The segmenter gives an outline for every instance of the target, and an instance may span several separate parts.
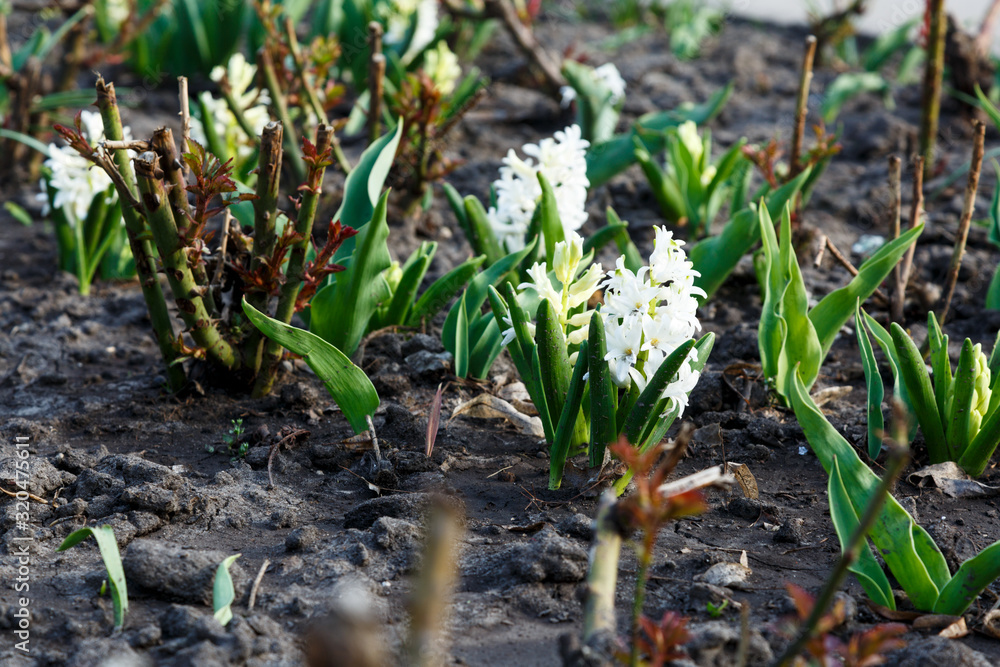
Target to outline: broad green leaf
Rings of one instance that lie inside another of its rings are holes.
[[[33,224],[33,220],[30,214],[24,208],[12,201],[8,201],[4,203],[4,209],[16,220],[25,226],[30,226]]]
[[[435,253],[436,244],[424,244],[410,257],[402,268],[402,274],[383,317],[376,327],[369,325],[369,330],[392,325],[403,325],[407,320],[418,289],[427,271]]]
[[[855,304],[859,297],[863,303],[891,272],[910,245],[914,243],[924,229],[924,225],[920,224],[884,245],[859,267],[858,273],[846,286],[828,294],[809,312],[809,317],[815,328],[822,346],[822,357],[825,358],[838,332],[851,316]]]
[[[952,374],[949,347],[949,337],[943,333],[932,310],[928,312],[928,344],[933,385],[935,399],[938,411],[943,420],[947,419],[947,412],[946,405],[952,389]],[[944,420],[941,425],[947,430]]]
[[[896,53],[911,44],[909,34],[918,21],[914,19],[905,22],[899,26],[881,34],[875,39],[865,52],[863,62],[864,69],[870,72],[875,72],[881,69],[886,62]]]
[[[607,352],[605,328],[603,318],[600,312],[595,312],[592,316],[588,331],[589,377],[591,409],[590,408],[591,428],[589,459],[589,467],[598,467],[603,464],[607,445],[616,442],[618,437],[616,420],[617,398],[618,392],[611,379],[610,369],[605,357]]]
[[[941,413],[948,446],[950,460],[955,461],[959,460],[969,444],[970,415],[975,394],[975,381],[977,373],[977,361],[972,342],[967,338],[964,342],[960,355],[946,410]]]
[[[557,243],[566,240],[563,226],[560,218],[555,195],[552,187],[544,175],[542,171],[538,171],[537,177],[542,193],[536,209],[534,215],[538,217],[539,226],[545,243],[545,256],[549,266],[553,266],[554,260],[554,250]]]
[[[549,418],[553,428],[553,438],[548,438],[548,442],[554,442],[555,428],[567,396],[572,371],[568,358],[566,340],[557,314],[549,300],[543,299],[540,303],[535,318],[536,328],[535,341],[538,357],[540,383]],[[526,347],[522,343],[522,350]]]
[[[373,415],[379,404],[378,394],[365,373],[359,368],[341,351],[323,339],[309,332],[277,321],[256,310],[243,299],[243,310],[252,323],[268,337],[294,353],[300,355],[323,382],[327,390],[357,434],[368,429],[367,418]]]
[[[642,433],[650,420],[660,417],[655,412],[655,408],[659,402],[665,389],[674,379],[682,363],[688,360],[689,353],[695,344],[695,340],[688,340],[677,347],[662,363],[641,393],[629,412],[624,424],[623,433],[633,445],[639,446]]]
[[[978,477],[982,475],[1000,441],[1000,410],[994,409],[982,425],[979,432],[968,446],[958,461],[959,465],[969,474],[973,477]]]
[[[780,298],[780,311],[785,327],[785,338],[779,355],[776,389],[786,399],[788,379],[792,374],[798,373],[806,383],[807,387],[812,385],[818,375],[824,356],[816,330],[808,316],[808,296],[794,251],[791,235],[790,205],[786,204],[782,217],[779,257],[785,283]]]
[[[932,611],[937,614],[962,615],[982,592],[1000,576],[1000,542],[995,542],[975,556],[964,562],[949,582],[944,587]]]
[[[485,260],[485,256],[481,255],[465,261],[434,282],[419,298],[406,320],[407,326],[417,326],[426,319],[432,318],[448,304],[455,296],[475,275]]]
[[[723,88],[717,91],[702,105],[682,107],[674,111],[654,112],[640,117],[629,131],[615,136],[607,141],[591,146],[587,153],[587,174],[591,190],[603,184],[627,168],[635,161],[633,140],[637,137],[641,137],[646,148],[650,154],[656,154],[663,150],[665,139],[661,133],[668,128],[678,126],[689,119],[700,125],[706,123],[720,111],[733,91],[733,83],[729,83]]]
[[[217,568],[213,584],[213,609],[215,618],[224,626],[230,622],[233,616],[231,606],[235,599],[235,588],[229,570],[231,566],[242,554],[235,554],[224,559]]]
[[[855,313],[856,327],[856,334],[862,358],[862,362],[867,388],[868,452],[871,459],[876,459],[881,451],[882,441],[881,433],[884,427],[884,420],[881,406],[884,395],[884,389],[881,377],[861,311],[859,299],[856,303]]]
[[[366,148],[357,164],[351,171],[344,184],[344,199],[332,219],[358,229],[373,219],[375,209],[384,185],[385,180],[393,163],[402,134],[403,122],[397,122],[395,129],[380,138]],[[344,242],[336,255],[335,261],[348,256],[353,252],[354,245],[360,241],[356,236]]]
[[[651,190],[660,208],[661,214],[667,221],[676,222],[686,217],[686,202],[676,182],[667,175],[644,147],[637,136],[635,142],[635,156],[649,184]]]
[[[106,568],[111,589],[111,593],[114,612],[114,626],[116,631],[120,631],[124,625],[124,620],[128,610],[128,597],[127,586],[118,545],[112,527],[106,524],[95,528],[89,527],[80,529],[68,535],[56,551],[64,551],[83,541],[89,536],[93,536],[98,545],[99,551]]]
[[[625,231],[627,234],[627,225],[621,224],[612,225],[608,224],[587,237],[584,241],[582,250],[586,253],[592,251],[597,252],[607,244],[615,239],[620,231]]]
[[[450,183],[443,183],[442,188],[449,204],[467,238],[471,237],[471,230],[465,208],[465,203],[458,191]]]
[[[583,138],[593,144],[609,139],[613,135],[620,113],[612,102],[613,92],[596,77],[594,69],[567,58],[563,63],[562,72],[570,86],[576,91],[577,121],[581,128]]]
[[[491,226],[485,209],[480,201],[475,197],[469,194],[464,201],[466,216],[471,233],[468,239],[474,250],[478,254],[485,254],[487,258],[486,265],[490,266],[504,256],[504,251]]]
[[[899,362],[901,378],[905,385],[926,442],[931,463],[940,463],[950,460],[943,426],[929,376],[921,354],[906,332],[896,323],[891,323],[890,332]]]
[[[893,574],[918,609],[932,610],[939,591],[951,578],[944,556],[926,533],[899,504],[890,494],[869,535]],[[795,372],[790,383],[790,403],[812,449],[828,474],[832,473],[835,458],[839,466],[845,488],[850,490],[850,498],[856,514],[860,516],[875,492],[879,483],[878,477],[862,462],[853,448],[830,424],[809,396],[800,378]]]
[[[757,210],[753,208],[747,208],[734,214],[718,235],[706,238],[694,245],[689,253],[689,258],[700,275],[695,281],[696,285],[704,290],[708,296],[700,300],[703,304],[723,283],[736,266],[743,255],[750,251],[761,238]],[[795,196],[810,173],[808,168],[791,181],[769,195],[766,201],[767,209],[776,211],[780,210]]]
[[[840,75],[831,83],[827,86],[820,112],[825,123],[832,124],[846,102],[859,95],[870,92],[881,93],[887,102],[886,106],[890,108],[891,94],[891,88],[888,82],[878,72],[847,72]]]
[[[481,332],[470,334],[470,341],[476,341],[470,353],[469,374],[475,378],[484,378],[503,349],[502,342],[503,335],[497,322],[490,314],[482,315],[480,321],[485,323]]]
[[[846,550],[850,539],[857,530],[860,523],[859,516],[844,485],[837,459],[833,457],[833,470],[829,473],[828,488],[829,507],[832,521],[839,539],[842,552]],[[866,537],[860,547],[857,559],[852,562],[848,569],[856,576],[863,589],[874,602],[890,609],[896,608],[891,586],[884,572],[875,559]]]
[[[388,300],[391,294],[383,273],[392,264],[386,243],[389,233],[386,217],[388,191],[380,199],[369,224],[365,225],[353,239],[356,243],[352,255],[344,264],[346,269],[335,274],[335,282],[319,290],[311,302],[310,331],[349,355],[353,355],[366,331],[371,317],[380,304]]]
[[[562,408],[550,451],[550,471],[549,490],[556,490],[560,488],[565,464],[570,447],[576,424],[580,416],[582,400],[586,383],[583,376],[587,373],[589,357],[587,351],[587,344],[585,340],[580,347],[576,363],[567,390],[566,398]],[[606,362],[600,362],[606,366]]]
[[[628,231],[628,223],[621,220],[617,213],[609,206],[606,210],[606,214],[609,226],[616,226],[619,230],[615,237],[615,241],[620,253],[625,257],[625,267],[636,274],[644,264],[644,262]]]

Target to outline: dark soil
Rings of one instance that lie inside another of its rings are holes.
[[[548,493],[546,448],[497,420],[446,419],[456,406],[483,391],[497,392],[518,378],[504,355],[483,387],[451,381],[444,395],[444,417],[432,458],[424,457],[426,421],[436,386],[454,379],[439,365],[417,363],[441,351],[437,332],[385,334],[369,341],[362,362],[383,398],[374,422],[387,465],[374,466],[369,443],[352,440],[349,426],[307,367],[297,362],[274,395],[261,401],[215,390],[206,376],[181,399],[163,392],[160,364],[138,286],[98,284],[92,298],[77,297],[73,279],[55,271],[55,242],[43,224],[27,228],[3,216],[0,240],[0,473],[4,489],[13,489],[15,435],[30,439],[31,491],[46,502],[31,502],[28,530],[18,528],[14,499],[1,499],[0,574],[8,590],[0,607],[3,664],[95,665],[116,654],[128,664],[213,665],[300,665],[306,632],[312,626],[397,650],[408,630],[407,599],[420,562],[428,493],[444,491],[465,507],[460,576],[443,646],[447,665],[559,665],[559,635],[579,634],[590,527],[598,493],[581,473],[569,472],[564,491]],[[731,461],[747,463],[759,483],[760,501],[715,492],[708,513],[672,525],[660,535],[645,607],[651,618],[673,609],[692,617],[691,658],[699,665],[735,665],[740,605],[749,605],[753,630],[749,665],[764,665],[785,645],[774,626],[793,611],[784,589],[789,582],[817,592],[841,551],[826,508],[826,477],[790,412],[767,405],[763,389],[735,365],[759,363],[755,333],[761,302],[748,257],[701,313],[704,328],[720,337],[685,418],[699,427],[680,474]],[[634,40],[612,55],[589,46],[613,33],[606,25],[547,23],[537,28],[549,48],[585,47],[598,63],[613,58],[629,83],[625,118],[701,100],[733,78],[737,91],[711,127],[718,151],[745,135],[754,143],[790,134],[803,32],[729,21],[696,62],[675,60],[660,34]],[[848,273],[828,258],[814,268],[820,230],[846,253],[861,234],[888,234],[886,156],[906,153],[917,127],[919,91],[914,87],[898,91],[894,113],[870,95],[851,103],[843,110],[843,152],[835,158],[802,219],[799,257],[815,299],[846,282]],[[536,141],[571,122],[568,114],[527,84],[523,59],[503,36],[482,56],[480,66],[494,79],[488,99],[456,129],[450,155],[467,161],[450,179],[460,192],[484,196],[507,149]],[[956,562],[1000,538],[1000,517],[995,499],[957,500],[901,482],[895,492]],[[906,316],[918,339],[944,281],[961,204],[961,182],[928,204],[930,223],[915,254],[916,284]],[[1000,317],[981,308],[998,257],[981,227],[973,227],[949,324],[953,345],[967,335],[990,348]],[[842,335],[825,364],[817,388],[850,388],[825,406],[835,425],[864,451],[864,379],[853,335]],[[113,525],[123,553],[131,601],[125,633],[111,638],[111,601],[98,595],[105,571],[92,543],[61,553],[54,551],[64,537],[82,525]],[[911,647],[893,656],[894,665],[984,665],[1000,663],[1000,644],[975,631],[960,641],[941,640],[927,631],[907,634]],[[635,168],[591,194],[593,229],[610,203],[632,225],[634,238],[647,253],[658,215],[646,182]],[[389,242],[399,258],[426,237],[442,242],[432,273],[440,274],[467,256],[468,248],[441,196],[427,215],[416,224],[397,223]],[[31,652],[26,660],[14,647],[18,538],[30,537]],[[211,617],[211,581],[216,563],[235,552],[236,617],[225,629]],[[953,101],[945,103],[941,144],[944,173],[968,159],[971,133]],[[694,580],[716,562],[738,561],[745,549],[752,573],[742,590],[714,587]],[[164,104],[131,111],[126,118],[140,136],[169,117],[174,93],[163,91]],[[852,618],[841,635],[879,623],[853,578],[846,585]],[[625,630],[634,577],[635,558],[625,549],[619,586],[620,630]],[[250,449],[243,459],[230,458],[223,439],[239,418]],[[268,483],[268,455],[286,428],[308,431],[273,456],[274,489]],[[974,630],[1000,593],[994,584],[966,615]],[[988,172],[976,208],[986,212],[994,178]],[[249,610],[251,584],[265,559],[271,561]],[[818,71],[813,89],[820,92],[836,73]],[[732,601],[717,620],[707,610],[727,599]],[[1000,485],[1000,471],[991,467],[983,482]],[[884,319],[884,306],[869,302],[869,311]],[[918,441],[912,469],[925,457]]]

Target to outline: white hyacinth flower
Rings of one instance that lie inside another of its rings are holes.
[[[634,382],[641,391],[671,353],[698,333],[701,327],[697,317],[698,296],[704,296],[704,291],[693,284],[698,274],[682,249],[683,242],[674,239],[665,226],[655,229],[655,244],[649,267],[643,267],[636,274],[624,267],[624,258],[620,258],[601,286],[605,289],[604,310],[608,352],[606,357],[613,380],[618,386],[627,386]],[[683,412],[688,402],[687,395],[697,382],[699,375],[690,365],[695,354],[682,364],[675,379],[666,388],[662,396],[669,400],[667,409]]]
[[[49,173],[40,182],[41,193],[36,197],[43,205],[43,215],[48,215],[52,207],[63,211],[71,226],[85,219],[95,196],[108,196],[108,205],[117,201],[117,192],[110,188],[112,181],[105,172],[80,155],[72,147],[49,144],[49,158],[43,163]],[[103,123],[99,114],[85,110],[81,114],[81,131],[91,146],[97,146],[104,138]],[[130,127],[123,127],[124,139],[129,142],[132,138]],[[50,208],[48,191],[49,185],[56,191]]]
[[[529,157],[523,160],[511,149],[505,157],[500,172],[500,179],[493,182],[498,204],[488,210],[488,218],[499,241],[511,252],[522,249],[525,244],[525,236],[542,193],[537,176],[540,171],[552,187],[560,219],[567,237],[582,227],[587,219],[586,200],[589,183],[586,174],[586,150],[589,144],[582,136],[580,126],[573,125],[536,144],[525,145],[522,152]]]
[[[609,102],[613,105],[617,105],[625,98],[626,83],[614,63],[607,63],[594,69],[595,80],[610,96]],[[572,87],[567,85],[560,88],[561,98],[561,106],[565,108],[577,97],[577,91]]]

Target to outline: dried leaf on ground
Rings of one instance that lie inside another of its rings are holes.
[[[977,498],[1000,495],[1000,488],[984,485],[972,479],[954,462],[949,461],[928,466],[909,475],[908,481],[918,487],[934,487],[940,489],[945,495],[955,498]]]
[[[758,486],[754,476],[746,464],[729,462],[727,465],[729,473],[733,476],[743,492],[745,497],[752,500],[759,500],[759,494]]]
[[[531,417],[520,412],[509,403],[497,397],[487,394],[482,394],[459,406],[453,411],[451,419],[460,416],[485,419],[503,418],[507,420],[523,433],[541,438],[545,436],[541,420],[537,417]]]

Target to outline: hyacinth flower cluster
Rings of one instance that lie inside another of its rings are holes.
[[[616,66],[611,62],[595,68],[584,65],[572,60],[567,60],[562,67],[562,72],[569,85],[564,86],[560,89],[562,106],[567,107],[576,102],[577,123],[582,129],[582,137],[594,144],[609,140],[614,134],[625,99],[626,83]]]
[[[60,269],[72,273],[78,278],[80,294],[89,294],[92,281],[97,275],[104,279],[125,278],[135,274],[135,269],[123,224],[118,195],[110,178],[104,171],[98,169],[73,146],[49,144],[48,157],[43,166],[38,197],[43,206],[42,214],[55,224]],[[75,140],[83,150],[96,151],[104,137],[103,123],[97,113],[82,110],[76,118]],[[132,138],[127,126],[124,130],[126,141]]]
[[[507,282],[502,293],[490,287],[491,309],[504,335],[504,341],[539,414],[550,449],[550,489],[559,489],[567,459],[586,452],[590,467],[603,468],[607,446],[623,437],[642,451],[659,442],[688,404],[688,396],[698,379],[715,339],[710,333],[696,342],[694,336],[700,328],[696,313],[699,289],[694,286],[695,272],[681,245],[665,228],[656,229],[656,245],[648,266],[633,272],[626,268],[624,256],[617,260],[615,269],[605,274],[600,264],[591,264],[592,253],[583,253],[583,239],[575,234],[556,244],[552,271],[543,263],[535,263],[528,273],[532,279],[516,288]],[[632,477],[629,472],[614,484],[619,495]],[[594,303],[603,287],[604,305]],[[529,306],[537,303],[533,318]],[[537,295],[537,302],[524,296]]]
[[[497,202],[486,212],[493,235],[508,253],[524,248],[543,190],[538,176],[543,176],[552,189],[564,236],[580,229],[587,220],[586,204],[587,190],[590,184],[587,175],[586,150],[590,144],[583,137],[579,125],[573,125],[536,144],[526,144],[522,150],[528,159],[521,159],[512,148],[503,160],[499,179],[492,183]]]

